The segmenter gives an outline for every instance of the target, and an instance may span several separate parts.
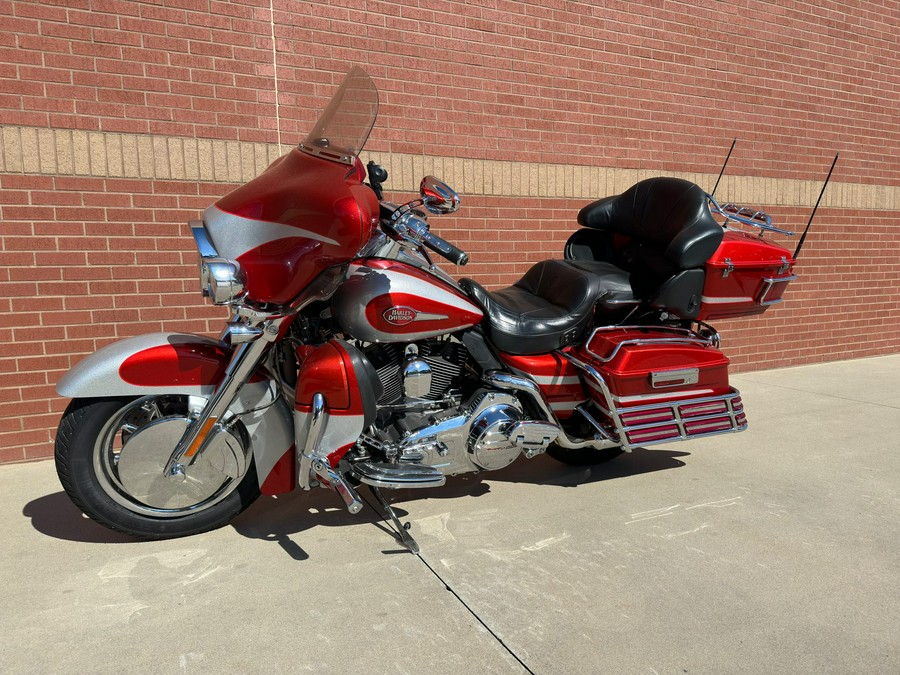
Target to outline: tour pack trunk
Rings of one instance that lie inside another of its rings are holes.
[[[725,233],[722,243],[705,265],[705,278],[698,319],[704,321],[749,316],[763,313],[772,305],[779,303],[789,282],[797,278],[792,272],[795,261],[790,252],[778,245],[741,231],[728,229]]]

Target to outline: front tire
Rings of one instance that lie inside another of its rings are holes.
[[[185,472],[184,477],[164,477],[162,469],[189,421],[189,407],[199,402],[191,397],[177,395],[134,398],[104,398],[74,399],[65,411],[57,432],[55,454],[57,472],[63,487],[76,506],[91,518],[109,528],[143,538],[162,539],[191,535],[221,527],[250,505],[259,495],[258,481],[245,430],[239,420],[218,430],[208,447]]]

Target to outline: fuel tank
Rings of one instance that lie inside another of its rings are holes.
[[[332,313],[341,326],[352,337],[369,342],[408,342],[455,332],[478,324],[483,318],[483,312],[459,290],[450,284],[413,265],[396,261],[377,259],[353,261],[349,267],[347,280],[339,287],[332,299]]]
[[[378,222],[379,203],[371,188],[363,184],[365,172],[358,158],[353,166],[317,157],[296,148],[274,162],[259,176],[229,193],[204,212],[204,223],[219,254],[240,264],[246,280],[245,287],[250,298],[258,302],[287,304],[325,268],[350,261],[371,235]]]

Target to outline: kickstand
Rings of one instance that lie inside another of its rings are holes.
[[[378,488],[370,485],[369,487],[384,509],[392,521],[397,531],[399,538],[399,542],[407,548],[412,554],[418,554],[420,549],[417,543],[408,531],[411,525],[409,522],[405,523],[401,523],[393,508],[391,507]]]

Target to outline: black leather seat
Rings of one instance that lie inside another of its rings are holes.
[[[598,310],[608,312],[614,312],[640,303],[640,300],[636,298],[631,284],[630,274],[611,263],[602,261],[571,259],[563,261],[568,265],[589,273],[598,278],[600,286],[600,292],[595,302]]]
[[[595,304],[608,291],[620,298],[630,294],[627,273],[603,262],[584,265],[584,261],[546,260],[534,265],[524,276],[511,287],[490,292],[471,279],[462,279],[459,284],[484,310],[488,320],[487,329],[495,346],[502,351],[519,355],[546,353],[577,340],[591,321]]]

